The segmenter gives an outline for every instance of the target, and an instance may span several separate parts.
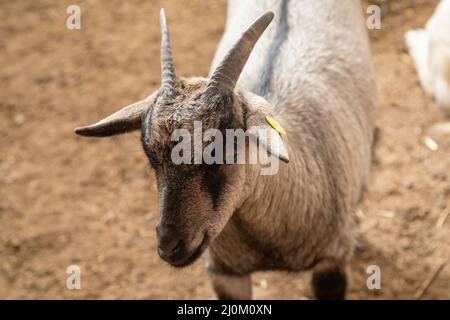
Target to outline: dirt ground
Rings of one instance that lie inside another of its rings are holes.
[[[74,1],[0,1],[0,298],[85,298],[206,299],[214,296],[203,267],[203,259],[187,269],[177,270],[164,263],[157,255],[154,229],[157,210],[157,192],[152,173],[141,149],[138,133],[107,139],[81,139],[72,133],[74,127],[89,123],[147,95],[159,86],[159,33],[158,10],[164,5],[169,18],[173,50],[178,73],[186,76],[206,74],[224,25],[226,2],[222,1],[75,1],[82,9],[82,30],[66,29],[66,7]],[[450,218],[444,219],[450,208],[450,135],[437,135],[429,132],[432,125],[450,120],[422,90],[410,59],[405,53],[403,35],[406,30],[422,26],[431,14],[437,2],[429,0],[395,0],[382,22],[383,29],[370,31],[380,102],[378,121],[380,135],[369,193],[357,215],[361,220],[363,239],[352,264],[351,283],[348,297],[352,299],[413,299],[419,297],[437,299],[450,299],[450,266],[441,267],[450,256]],[[257,273],[252,279],[255,299],[311,299],[308,274]],[[66,268],[73,263],[81,267],[81,290],[66,290]],[[366,267],[377,264],[381,269],[382,290],[369,290],[366,286]],[[437,150],[433,151],[423,142],[429,134],[437,144]]]

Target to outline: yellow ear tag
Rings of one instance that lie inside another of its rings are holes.
[[[265,118],[266,120],[271,126],[274,129],[281,135],[285,136],[286,134],[286,132],[281,126],[275,119],[268,115]]]

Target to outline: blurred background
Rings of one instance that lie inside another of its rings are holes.
[[[226,8],[226,0],[153,1],[147,0],[113,1],[70,1],[22,0],[0,2],[0,298],[149,298],[205,299],[215,297],[203,269],[204,259],[185,269],[176,270],[160,260],[156,252],[155,223],[158,207],[158,196],[152,173],[141,149],[138,133],[106,139],[81,139],[71,132],[74,127],[90,123],[128,104],[143,98],[158,88],[160,79],[160,49],[159,8],[165,7],[171,30],[171,42],[178,74],[184,76],[205,76],[224,27]],[[369,193],[360,210],[355,213],[361,221],[362,240],[352,264],[351,282],[348,297],[352,299],[371,298],[379,299],[450,298],[450,266],[445,264],[450,255],[450,135],[433,130],[435,124],[449,120],[421,88],[412,62],[406,51],[403,35],[408,29],[422,27],[431,15],[438,0],[398,0],[393,1],[377,1],[383,8],[382,30],[370,30],[380,105],[378,117],[380,132]],[[296,274],[264,272],[252,277],[254,298],[295,299],[310,299],[309,274]],[[81,290],[67,290],[66,285],[66,268],[73,263],[81,267]],[[382,290],[368,290],[366,268],[373,264],[381,266]],[[81,7],[81,30],[68,30],[66,9],[71,3]]]

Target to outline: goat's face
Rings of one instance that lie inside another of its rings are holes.
[[[167,26],[163,10],[161,14],[162,40],[162,79],[161,88],[146,99],[126,107],[93,125],[75,129],[76,133],[87,136],[108,136],[141,129],[143,148],[156,175],[160,199],[160,212],[157,225],[158,253],[165,260],[175,266],[185,266],[196,260],[210,243],[222,230],[234,212],[246,198],[254,180],[254,167],[259,165],[231,164],[226,160],[212,163],[203,161],[203,152],[206,144],[201,135],[209,129],[216,129],[216,132],[224,133],[226,129],[246,129],[255,127],[269,131],[271,138],[263,144],[267,152],[288,162],[288,155],[277,132],[270,127],[265,120],[265,116],[270,114],[270,104],[263,98],[241,89],[235,88],[237,79],[256,41],[270,22],[274,14],[267,13],[258,19],[247,31],[213,74],[211,79],[197,78],[184,79],[176,77],[169,45]],[[180,143],[172,134],[182,131],[190,135],[189,150],[188,162],[179,163],[173,160],[174,147]],[[200,162],[196,156],[196,124],[201,124],[200,133]],[[223,141],[223,155],[243,151],[236,148],[230,148],[228,142]],[[253,142],[247,139],[244,146],[247,155],[249,151],[246,146]],[[255,141],[259,139],[258,131],[255,131]]]
[[[194,123],[201,124],[201,133],[209,129],[217,129],[222,132],[226,129],[242,128],[242,124],[234,111],[233,99],[219,99],[215,101],[207,101],[202,95],[207,83],[206,79],[195,79],[177,81],[175,93],[172,97],[157,96],[142,120],[142,144],[151,165],[155,172],[160,198],[160,212],[156,229],[158,238],[158,254],[165,260],[175,266],[184,266],[194,261],[204,250],[210,241],[221,231],[236,208],[244,197],[245,192],[244,187],[246,179],[244,165],[215,163],[207,165],[202,158],[196,163],[194,156]],[[192,155],[187,163],[177,164],[173,162],[172,153],[179,141],[172,141],[174,130],[185,130],[192,138],[188,148]],[[201,142],[201,152],[205,147]],[[228,106],[222,104],[233,104]]]

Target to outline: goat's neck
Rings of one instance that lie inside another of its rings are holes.
[[[241,206],[235,214],[239,216],[239,220],[254,225],[271,228],[270,223],[282,220],[286,222],[291,218],[289,216],[290,212],[285,208],[289,208],[291,204],[296,203],[296,207],[301,206],[301,203],[308,203],[301,196],[306,194],[303,190],[304,182],[308,178],[302,164],[305,161],[299,151],[289,147],[290,162],[287,164],[280,160],[278,173],[271,175],[261,175],[259,170],[252,170],[251,177],[254,183],[249,183],[249,189],[248,196]],[[292,183],[292,179],[296,180],[295,184]]]

